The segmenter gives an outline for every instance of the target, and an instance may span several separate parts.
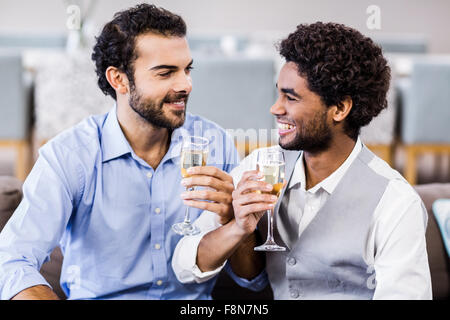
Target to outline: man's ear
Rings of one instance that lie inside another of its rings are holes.
[[[341,122],[347,117],[351,110],[353,105],[352,100],[350,96],[346,96],[341,102],[331,108],[331,115],[332,119],[336,122]]]
[[[110,85],[115,89],[117,93],[119,93],[123,95],[128,93],[129,91],[129,82],[127,77],[126,74],[115,67],[111,66],[109,66],[106,70],[105,72],[106,78]]]

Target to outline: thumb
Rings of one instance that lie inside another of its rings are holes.
[[[259,212],[255,213],[255,217],[258,222],[262,217],[263,217],[266,212],[264,211]]]

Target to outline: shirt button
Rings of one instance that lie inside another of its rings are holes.
[[[290,292],[290,294],[291,298],[295,299],[299,297],[299,291],[295,289],[291,289]]]
[[[289,257],[287,260],[287,262],[290,266],[294,266],[296,263],[296,259],[292,257]]]
[[[161,286],[163,282],[162,280],[159,280],[155,283],[159,286]]]
[[[147,175],[148,178],[151,178],[153,174],[151,173],[153,172],[148,172]]]
[[[161,209],[160,208],[156,208],[155,211],[158,215],[161,211]]]
[[[154,248],[158,250],[161,248],[161,245],[157,243],[157,244],[154,245]]]

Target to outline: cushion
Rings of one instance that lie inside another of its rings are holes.
[[[450,183],[433,183],[431,184],[416,185],[414,187],[422,199],[428,212],[428,223],[426,233],[427,250],[432,283],[433,299],[450,299],[450,263],[442,238],[438,225],[432,211],[432,205],[437,199],[444,198],[450,198]]]
[[[43,264],[41,268],[40,272],[52,287],[54,292],[58,295],[58,297],[62,299],[67,299],[59,283],[62,266],[63,259],[63,255],[60,248],[56,247],[53,251],[50,256],[50,260]]]
[[[439,199],[434,202],[432,207],[435,218],[439,227],[448,256],[450,257],[450,199]]]
[[[0,176],[0,232],[6,224],[9,219],[20,202],[22,198],[22,182],[18,179],[14,177],[8,176]]]
[[[10,176],[0,176],[0,231],[1,231],[19,204],[22,198],[22,182],[17,178]],[[63,257],[60,249],[57,246],[52,253],[49,262],[44,263],[40,271],[41,273],[50,284],[57,295],[61,298],[66,298],[59,284],[59,279]]]

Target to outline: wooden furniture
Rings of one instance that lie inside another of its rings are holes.
[[[26,76],[22,63],[22,56],[20,52],[7,50],[5,51],[0,51],[0,68],[1,72],[0,83],[0,115],[0,148],[7,148],[14,149],[16,154],[15,167],[15,173],[16,177],[23,181],[27,175],[29,171],[31,161],[29,152],[30,146],[31,109],[30,100],[31,86]]]
[[[29,141],[25,140],[4,140],[0,142],[0,148],[14,149],[15,153],[15,159],[14,174],[19,180],[24,181],[28,174],[30,170],[32,165],[31,160],[31,150]]]
[[[449,88],[450,80],[450,55],[438,57],[423,57],[419,59],[415,59],[412,64],[412,71],[410,80],[399,86],[401,99],[401,136],[402,146],[405,151],[406,160],[404,174],[405,178],[413,185],[417,183],[417,160],[419,156],[428,153],[438,156],[450,153],[450,92]]]
[[[404,176],[411,185],[417,184],[417,162],[420,156],[429,153],[436,155],[446,154],[450,155],[450,144],[412,144],[410,145],[404,145],[403,147],[405,151],[406,156],[406,160],[404,172]]]

